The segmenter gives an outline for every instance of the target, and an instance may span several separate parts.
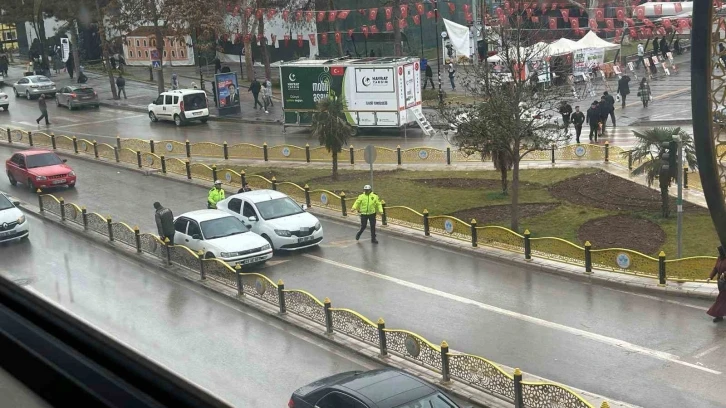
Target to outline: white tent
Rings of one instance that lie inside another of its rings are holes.
[[[466,26],[454,22],[446,19],[443,19],[448,36],[448,38],[457,53],[467,56],[470,56],[471,52],[471,48],[470,29]]]
[[[562,38],[550,44],[549,45],[546,52],[551,56],[555,56],[567,54],[572,53],[577,47],[576,42],[565,38]]]
[[[596,48],[609,49],[613,49],[618,48],[621,46],[618,44],[611,43],[600,38],[593,31],[589,31],[584,37],[575,43],[575,49]]]

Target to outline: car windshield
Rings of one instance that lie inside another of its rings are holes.
[[[9,209],[14,207],[14,206],[11,202],[5,195],[1,194],[0,195],[0,211]]]
[[[288,197],[281,198],[257,203],[257,207],[262,218],[267,220],[280,218],[301,213],[304,211],[302,209],[298,204]]]
[[[33,82],[43,83],[50,82],[52,81],[48,78],[43,76],[38,76],[40,77],[36,77]]]
[[[28,155],[26,158],[27,168],[33,168],[50,166],[62,164],[62,160],[56,155],[52,153],[47,153],[43,154]]]
[[[201,227],[204,239],[208,240],[230,236],[245,233],[249,231],[243,223],[235,217],[230,216],[201,222]]]
[[[196,93],[192,94],[184,95],[183,99],[186,110],[195,110],[207,108],[206,94],[201,93]]]
[[[397,406],[396,408],[457,408],[457,405],[452,402],[446,397],[439,393],[435,393],[418,400],[405,403],[405,404]]]

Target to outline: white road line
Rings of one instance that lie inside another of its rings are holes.
[[[553,322],[497,307],[421,285],[375,272],[309,254],[302,254],[308,258],[370,276],[385,280],[419,291],[483,309],[495,313],[531,323],[544,327],[564,332],[623,349],[629,351],[638,353],[658,359],[685,366],[720,376],[721,372],[683,361],[676,355],[647,348],[622,340],[605,336]]]
[[[645,298],[652,300],[673,304],[702,311],[707,311],[708,308],[703,307],[682,302],[673,300],[665,299],[656,296],[637,293],[611,288],[605,287],[604,286],[601,288],[608,290],[629,295]]]
[[[694,354],[694,358],[699,359],[710,353],[715,351],[722,347],[721,345],[717,345],[705,350],[702,352],[695,355]]]
[[[133,116],[118,117],[110,119],[103,120],[97,121],[87,122],[71,124],[67,125],[53,126],[49,127],[52,129],[66,128],[70,127],[97,124],[112,122],[116,122],[116,121],[135,118],[146,117],[146,115],[131,115]]]

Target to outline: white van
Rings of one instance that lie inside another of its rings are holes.
[[[156,122],[160,120],[174,121],[177,126],[193,120],[198,120],[205,124],[209,117],[209,110],[207,104],[207,97],[205,92],[201,90],[194,90],[185,89],[183,90],[174,90],[161,93],[157,99],[148,106],[148,114],[151,121]]]

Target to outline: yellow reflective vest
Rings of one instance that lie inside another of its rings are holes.
[[[213,188],[209,191],[208,198],[208,202],[209,208],[217,209],[216,208],[217,203],[225,199],[225,193],[223,189],[219,189]]]
[[[353,210],[357,210],[360,214],[365,215],[369,215],[377,213],[382,213],[383,211],[382,203],[377,195],[371,192],[369,195],[364,193],[358,196],[358,197],[353,205]]]

